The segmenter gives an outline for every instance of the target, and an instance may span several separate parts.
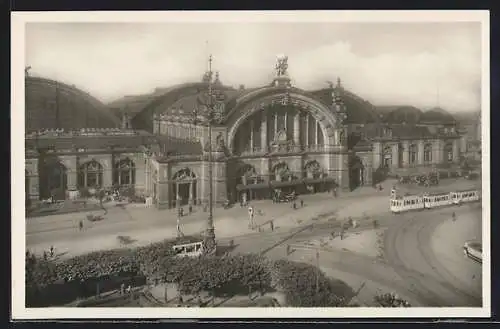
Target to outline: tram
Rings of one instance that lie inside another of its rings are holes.
[[[203,242],[201,242],[203,241],[173,246],[173,249],[177,257],[197,257],[202,255],[203,251]]]
[[[480,199],[480,192],[477,190],[468,190],[464,191],[460,191],[443,193],[430,194],[428,193],[421,195],[415,195],[397,196],[396,193],[391,193],[390,208],[391,212],[398,213],[415,210],[431,209],[446,206],[459,205],[463,203],[479,201]]]

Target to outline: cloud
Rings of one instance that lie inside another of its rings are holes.
[[[214,55],[214,69],[220,71],[222,82],[232,85],[258,86],[269,83],[272,78],[276,54],[284,53],[289,56],[289,73],[297,87],[307,89],[324,88],[327,80],[335,80],[339,75],[348,89],[376,105],[411,105],[426,108],[438,105],[452,111],[478,109],[481,72],[480,31],[478,25],[451,23],[432,26],[428,24],[374,24],[276,24],[238,23],[234,24],[44,24],[33,24],[27,28],[27,65],[32,65],[32,73],[74,84],[106,102],[124,95],[150,93],[156,87],[165,87],[181,83],[200,80],[207,66],[206,59],[209,49]],[[206,40],[210,41],[207,49]]]

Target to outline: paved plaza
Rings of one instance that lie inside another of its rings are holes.
[[[54,245],[58,252],[68,256],[99,250],[120,247],[118,236],[129,236],[132,242],[129,246],[138,246],[177,236],[176,228],[177,214],[175,210],[160,210],[131,205],[123,207],[108,207],[105,215],[103,210],[90,212],[95,215],[102,215],[104,220],[92,223],[86,219],[87,213],[83,212],[32,218],[27,219],[26,232],[26,245],[31,252],[41,253]],[[319,216],[323,215],[321,220],[344,220],[350,216],[354,218],[389,214],[388,203],[390,189],[395,181],[386,181],[383,190],[379,191],[367,186],[335,197],[331,194],[326,193],[306,195],[300,197],[304,202],[304,207],[300,208],[300,202],[296,202],[298,209],[294,210],[290,203],[274,204],[268,200],[256,201],[251,203],[255,210],[255,231],[249,228],[248,211],[246,207],[241,208],[238,204],[227,210],[220,208],[214,209],[214,218],[217,239],[221,239],[251,234],[257,231],[259,226],[263,230],[270,230],[269,221],[273,221],[275,232],[286,232],[296,227],[306,225]],[[181,220],[182,232],[187,235],[196,234],[204,230],[207,214],[200,208],[195,208],[193,213],[185,215]],[[449,185],[444,184],[438,188],[460,189],[473,188],[478,182],[462,180]],[[83,230],[79,230],[79,221],[84,223]],[[405,187],[400,188],[403,192]]]

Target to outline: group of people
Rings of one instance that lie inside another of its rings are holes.
[[[439,174],[437,173],[428,173],[430,174],[425,174],[413,176],[405,176],[399,177],[399,183],[402,184],[415,184],[428,187],[428,186],[432,186],[439,185]]]

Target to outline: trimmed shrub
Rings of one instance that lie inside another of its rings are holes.
[[[86,297],[116,289],[123,283],[136,286],[145,284],[146,280],[150,282],[176,282],[182,294],[196,295],[203,291],[208,291],[214,295],[225,294],[242,294],[257,290],[263,292],[276,289],[284,292],[289,306],[324,307],[346,306],[346,301],[351,299],[353,292],[344,282],[328,278],[317,268],[308,264],[291,262],[286,260],[272,261],[258,254],[251,254],[228,256],[177,257],[174,253],[172,245],[200,241],[200,237],[188,237],[183,239],[167,240],[144,247],[132,249],[119,249],[95,252],[58,262],[36,259],[32,256],[26,257],[26,298],[27,306],[47,306],[64,304],[81,297]]]

